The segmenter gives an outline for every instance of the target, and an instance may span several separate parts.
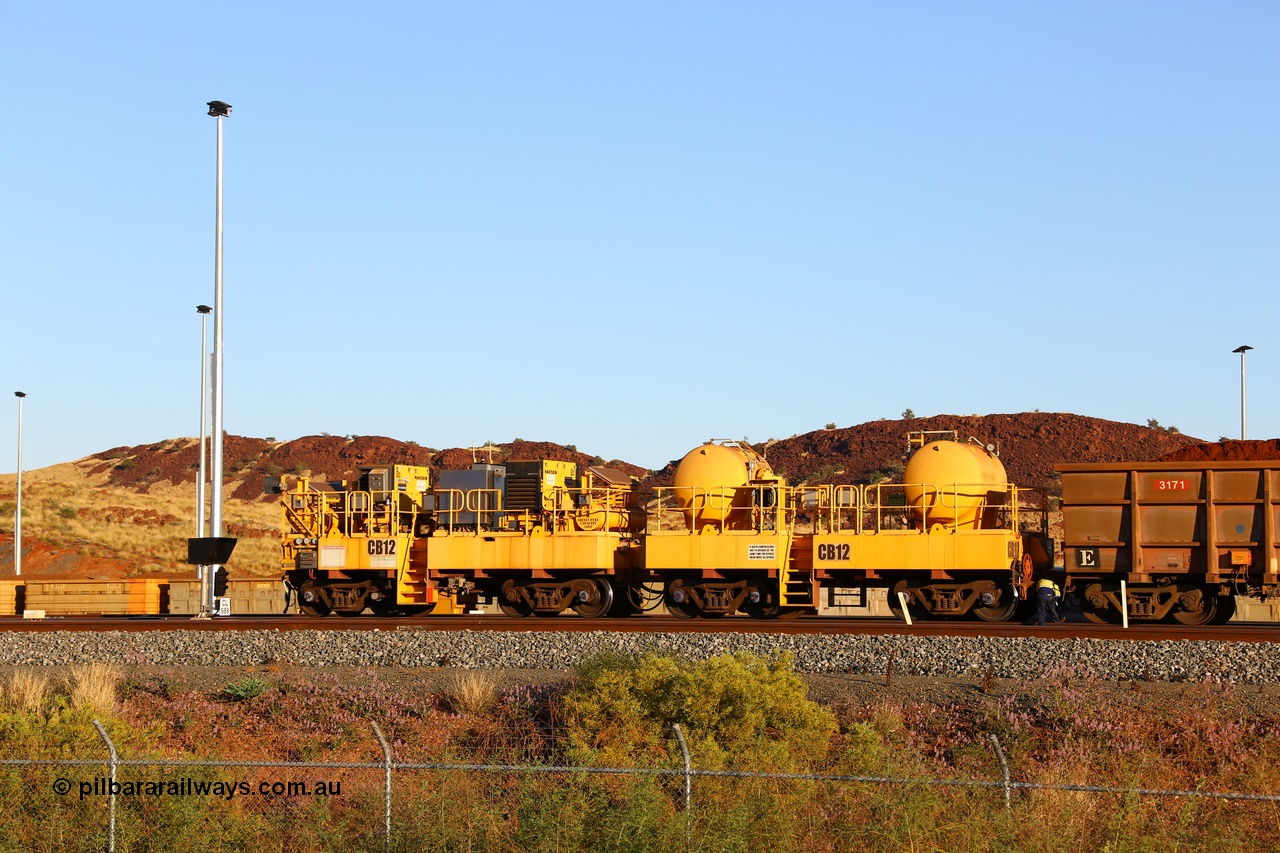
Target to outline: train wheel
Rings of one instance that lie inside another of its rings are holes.
[[[1184,593],[1172,615],[1179,624],[1190,626],[1199,626],[1213,623],[1217,616],[1219,601],[1216,589],[1210,588],[1202,588]],[[1198,591],[1199,595],[1194,594]]]
[[[927,616],[918,606],[911,604],[911,589],[907,580],[900,580],[889,589],[887,594],[888,604],[891,614],[898,619],[905,621],[902,605],[897,593],[907,593],[908,610],[913,620]]]
[[[371,601],[368,606],[374,616],[388,616],[398,611],[406,610],[406,608],[399,607],[393,599],[384,599],[376,601]]]
[[[1020,602],[1014,595],[1012,588],[1007,587],[998,589],[995,593],[984,593],[980,598],[980,602],[972,608],[972,612],[979,620],[992,623],[1009,621],[1017,611]],[[987,597],[992,600],[986,602]]]
[[[424,605],[407,605],[401,608],[406,615],[414,617],[428,615],[435,609],[436,605],[435,603]]]
[[[592,577],[592,588],[581,590],[571,606],[575,613],[585,618],[600,618],[608,613],[614,602],[613,590],[607,578],[601,577]],[[585,594],[586,600],[582,600]]]
[[[624,618],[636,615],[642,612],[642,608],[636,603],[642,601],[642,590],[620,582],[613,587],[613,604],[608,614],[612,618]]]
[[[698,616],[700,610],[689,594],[682,579],[676,578],[667,582],[664,592],[663,600],[669,614],[678,618],[690,619]]]
[[[499,608],[503,614],[510,617],[523,618],[532,614],[532,609],[522,602],[516,603],[510,603],[503,601],[499,601]]]
[[[741,605],[740,610],[752,619],[767,619],[777,617],[780,611],[776,584],[765,583],[761,585],[755,592],[758,596],[758,600],[753,602],[750,598]]]
[[[524,618],[532,614],[532,608],[518,591],[518,586],[513,579],[507,579],[502,585],[497,600],[500,611],[510,617]]]
[[[1218,599],[1218,608],[1212,624],[1226,624],[1236,614],[1236,600],[1234,596],[1220,596]]]
[[[298,589],[298,604],[300,613],[307,616],[322,617],[329,615],[331,608],[323,599],[318,588],[308,581]]]
[[[1092,584],[1085,588],[1080,598],[1081,612],[1088,621],[1097,624],[1115,624],[1121,621],[1121,616],[1102,593],[1100,584]]]

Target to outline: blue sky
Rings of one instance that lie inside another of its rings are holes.
[[[1059,411],[1144,424],[1150,417],[1205,439],[1239,435],[1239,359],[1231,349],[1249,343],[1249,437],[1280,436],[1276,276],[1280,263],[1280,7],[1273,2],[557,3],[43,3],[0,1],[0,278],[3,282],[0,388],[26,391],[24,468],[38,468],[107,449],[197,433],[200,324],[195,305],[213,302],[214,120],[205,115],[206,100],[234,105],[225,125],[225,422],[229,432],[284,440],[315,433],[386,435],[439,448],[521,438],[575,443],[582,450],[655,468],[709,437],[769,438],[901,415]],[[16,403],[0,423],[0,448],[16,448]],[[15,470],[15,450],[0,450],[0,470]]]

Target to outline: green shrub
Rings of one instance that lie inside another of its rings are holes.
[[[245,677],[224,687],[223,694],[232,700],[239,701],[251,699],[263,693],[270,686],[267,682],[255,676],[245,676]]]
[[[837,729],[833,713],[807,698],[805,686],[794,672],[789,653],[766,658],[741,652],[696,663],[649,653],[637,660],[608,655],[589,660],[579,670],[579,682],[564,696],[563,711],[571,758],[582,762],[621,765],[679,756],[671,725],[680,723],[697,767],[704,769],[770,767],[781,771],[801,769],[823,758]]]
[[[859,721],[851,724],[840,738],[840,746],[831,772],[854,775],[862,775],[874,773],[881,769],[881,764],[884,759],[884,744],[874,725],[865,721]]]
[[[817,483],[826,481],[840,470],[837,465],[828,463],[817,467],[804,475],[803,481],[807,483]]]
[[[882,461],[880,465],[869,477],[869,482],[873,484],[885,483],[902,476],[905,472],[905,464],[901,461],[889,460],[887,461]]]

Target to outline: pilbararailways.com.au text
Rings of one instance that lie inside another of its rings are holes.
[[[255,796],[272,797],[342,796],[342,781],[263,781],[253,785],[246,781],[214,781],[185,777],[177,779],[112,781],[103,777],[96,777],[90,781],[72,782],[65,778],[57,778],[52,785],[55,794],[66,795],[77,789],[80,798],[112,795],[129,797],[144,796],[154,797],[163,796],[175,797],[202,796],[218,797],[229,800],[234,798]]]

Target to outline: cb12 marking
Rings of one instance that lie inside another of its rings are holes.
[[[394,556],[396,553],[396,540],[392,539],[370,539],[367,543],[367,552],[369,556]]]
[[[850,558],[851,551],[849,543],[824,543],[818,545],[817,560],[828,562],[835,561],[848,561]]]

